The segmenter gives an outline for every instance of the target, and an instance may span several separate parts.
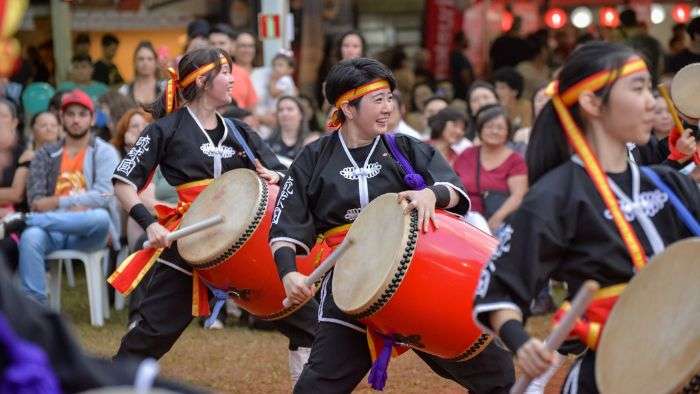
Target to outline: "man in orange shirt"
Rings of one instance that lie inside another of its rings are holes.
[[[254,108],[257,102],[257,98],[250,76],[249,71],[242,67],[234,63],[232,67],[231,72],[234,81],[231,92],[231,95],[238,107],[250,110]],[[227,52],[233,57],[235,54],[235,34],[231,28],[225,24],[216,24],[209,33],[209,40],[212,46],[219,48]]]
[[[93,135],[90,129],[94,121],[94,104],[88,95],[77,89],[64,95],[61,104],[61,118],[66,138],[56,143],[46,145],[37,151],[30,167],[27,191],[27,196],[32,212],[26,215],[22,213],[8,215],[0,226],[0,237],[10,233],[21,233],[19,244],[19,276],[25,293],[41,303],[47,303],[45,276],[45,256],[59,249],[75,249],[83,251],[92,251],[106,247],[109,235],[115,250],[119,249],[119,215],[113,193],[111,176],[119,161],[117,150],[108,143]]]

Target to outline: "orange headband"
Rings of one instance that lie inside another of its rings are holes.
[[[382,89],[390,89],[390,84],[385,79],[379,79],[367,83],[344,93],[335,101],[335,108],[333,112],[330,116],[326,126],[330,130],[338,129],[343,123],[340,119],[339,115],[341,106],[370,93]]]
[[[198,68],[189,74],[184,79],[180,80],[176,71],[171,67],[167,68],[171,78],[167,81],[165,95],[165,105],[166,113],[170,113],[180,107],[179,98],[179,90],[185,88],[190,85],[199,77],[214,69],[217,65],[216,62],[211,62]],[[228,64],[228,61],[225,56],[220,55],[219,61],[219,65]]]
[[[628,250],[635,268],[639,271],[646,263],[646,254],[633,228],[625,219],[618,202],[608,183],[607,178],[593,151],[588,144],[583,134],[567,108],[576,103],[581,93],[585,91],[597,91],[616,79],[647,70],[645,63],[639,58],[635,57],[624,65],[620,70],[604,71],[591,75],[568,89],[562,93],[555,93],[552,98],[552,103],[567,137],[569,143],[584,163],[584,167],[594,184],[603,201],[613,216],[613,220]]]

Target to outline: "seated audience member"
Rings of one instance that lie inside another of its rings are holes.
[[[431,130],[430,139],[428,143],[434,147],[439,152],[440,152],[449,164],[453,165],[459,154],[451,147],[461,141],[465,133],[466,119],[464,114],[452,108],[447,107],[428,119],[428,124]]]
[[[532,110],[530,102],[522,97],[524,82],[522,75],[512,67],[506,67],[495,72],[493,78],[496,92],[502,106],[506,109],[510,123],[515,130],[525,127],[532,127]]]
[[[277,126],[270,137],[265,140],[275,154],[282,158],[287,159],[283,162],[291,163],[301,151],[303,147],[305,138],[308,133],[308,128],[302,104],[297,98],[290,96],[284,96],[279,98],[277,105]]]
[[[57,87],[57,91],[67,91],[79,89],[88,94],[94,104],[96,103],[102,95],[109,91],[109,87],[103,83],[92,80],[94,68],[90,56],[86,54],[77,54],[73,56],[71,63],[71,79],[60,83]]]
[[[475,143],[477,142],[475,126],[475,116],[481,108],[487,105],[499,103],[497,94],[493,85],[485,81],[478,80],[473,82],[467,93],[467,107],[469,118],[469,129],[467,132],[467,138]]]
[[[458,157],[453,166],[466,188],[472,204],[471,209],[476,212],[480,213],[488,220],[488,224],[494,234],[506,217],[518,208],[527,190],[527,168],[523,157],[507,146],[511,134],[505,110],[499,105],[489,105],[481,108],[475,117],[477,133],[482,145],[468,148]]]
[[[119,161],[118,153],[110,144],[92,135],[90,130],[94,117],[94,104],[87,94],[77,89],[63,96],[61,110],[62,123],[66,138],[54,144],[47,144],[37,151],[30,167],[27,192],[27,197],[31,210],[29,214],[15,213],[5,218],[0,229],[0,238],[11,232],[21,232],[19,247],[19,275],[24,291],[34,299],[43,303],[47,302],[45,267],[45,257],[53,251],[63,249],[75,249],[85,251],[93,251],[106,247],[109,236],[115,250],[119,250],[119,218],[110,177]],[[141,149],[149,149],[145,141]]]

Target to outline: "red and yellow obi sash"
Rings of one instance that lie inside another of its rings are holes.
[[[570,113],[569,108],[576,104],[580,95],[586,91],[595,92],[613,83],[617,79],[640,72],[648,71],[646,65],[642,59],[634,56],[619,69],[601,71],[586,78],[561,92],[557,83],[553,85],[552,103],[570,145],[583,162],[584,167],[595,186],[604,203],[612,215],[614,222],[631,258],[635,271],[641,270],[647,264],[647,257],[642,245],[630,223],[626,221],[615,196],[608,183],[607,177],[595,155],[582,132]],[[609,313],[618,295],[608,296],[607,288],[600,291],[605,295],[593,302],[585,314],[587,323],[578,326],[580,333],[573,329],[583,343],[595,345]],[[562,312],[561,308],[558,313]]]
[[[582,317],[577,320],[568,339],[573,340],[578,340],[592,350],[596,350],[605,323],[613,307],[626,285],[623,283],[598,290],[595,294],[591,303]],[[566,300],[555,313],[553,317],[553,325],[556,326],[571,307],[570,303]]]
[[[335,102],[333,111],[329,117],[326,126],[328,130],[335,130],[341,127],[342,122],[339,115],[341,110],[341,106],[370,93],[382,89],[390,89],[390,85],[389,82],[383,79],[377,79],[343,93]]]
[[[118,291],[124,295],[127,295],[134,290],[162,253],[164,249],[144,248],[132,254],[123,261],[107,281]],[[158,222],[171,232],[178,228],[185,213],[196,198],[213,180],[208,179],[187,183],[176,187],[179,199],[177,206],[173,208],[165,205],[155,204]],[[204,298],[197,294],[196,303],[193,302],[193,315],[198,316],[208,315],[208,305],[207,292],[203,293]],[[193,270],[193,297],[200,287],[198,275]],[[206,307],[201,305],[203,300]]]
[[[327,231],[318,237],[316,243],[310,252],[309,257],[314,259],[314,267],[318,266],[321,262],[331,254],[333,250],[341,244],[348,232],[351,226],[350,224],[339,226]],[[382,335],[367,328],[367,338],[369,351],[373,362],[376,361],[385,345],[385,341]],[[400,345],[394,345],[392,351],[392,357],[396,357],[410,349],[408,347]]]

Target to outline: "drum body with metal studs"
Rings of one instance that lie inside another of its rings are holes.
[[[365,207],[352,226],[348,234],[355,242],[336,264],[333,276],[333,295],[336,305],[344,312],[382,334],[391,336],[397,341],[422,351],[447,359],[458,361],[466,360],[478,354],[492,340],[475,325],[472,316],[473,299],[481,271],[497,244],[496,239],[470,225],[456,215],[437,210],[436,219],[439,229],[424,233],[419,230],[416,213],[404,214],[403,209],[397,202],[397,195],[390,193],[378,197]]]
[[[700,279],[700,238],[693,238],[674,243],[663,252],[653,258],[628,284],[614,306],[605,324],[596,353],[596,382],[601,393],[625,394],[630,393],[700,393],[700,291],[697,284]]]
[[[204,281],[215,288],[228,291],[238,305],[260,319],[274,320],[290,314],[300,306],[285,308],[281,305],[285,295],[268,242],[268,235],[275,203],[280,188],[264,181],[253,171],[246,169],[236,169],[226,173],[212,182],[197,198],[183,217],[181,228],[219,214],[225,218],[221,224],[178,240],[177,247],[180,254],[198,273]],[[300,273],[309,274],[312,270],[309,262],[302,261],[297,265]]]

